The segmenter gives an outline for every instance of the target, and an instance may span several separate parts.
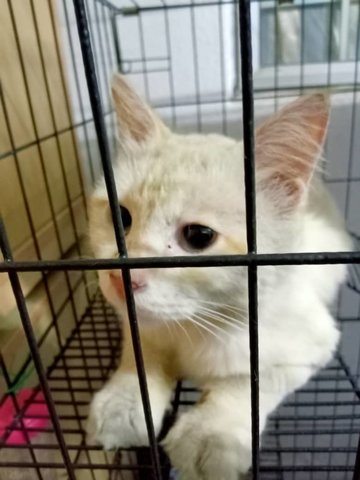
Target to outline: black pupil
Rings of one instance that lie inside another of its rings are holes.
[[[128,231],[130,228],[132,222],[132,218],[128,209],[123,206],[120,206],[121,210],[121,213],[122,221],[125,232],[129,232]]]
[[[207,248],[211,244],[215,237],[215,232],[209,227],[197,224],[192,224],[184,227],[183,232],[184,239],[191,248],[197,250],[201,250]]]

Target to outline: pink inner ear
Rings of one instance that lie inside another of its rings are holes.
[[[313,172],[320,153],[326,132],[328,121],[328,114],[326,98],[322,95],[315,95],[308,97],[302,97],[277,113],[257,129],[256,136],[256,160],[261,179],[262,186],[266,188],[266,183],[281,188],[292,205],[299,203]]]

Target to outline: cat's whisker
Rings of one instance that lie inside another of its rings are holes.
[[[169,330],[171,333],[171,340],[176,339],[176,333],[174,323],[172,321],[170,322],[166,320],[163,321],[167,324],[167,325],[169,329]]]
[[[189,334],[186,329],[181,323],[181,321],[177,320],[175,320],[176,325],[181,329],[189,341],[190,344],[193,348],[193,342]]]
[[[172,339],[173,337],[173,333],[171,329],[170,330],[169,322],[168,322],[162,318],[160,316],[161,323],[164,325],[166,325],[166,327],[171,337]]]
[[[239,312],[231,312],[232,316],[227,315],[224,313],[217,310],[211,309],[209,308],[204,306],[200,306],[201,309],[208,312],[232,321],[244,326],[244,327],[248,325],[248,316],[246,316]]]
[[[247,310],[247,308],[224,303],[205,300],[199,300],[200,303],[223,307],[227,307],[237,311],[244,312],[248,311]]]
[[[184,320],[185,319],[189,322],[194,326],[201,336],[201,337],[204,341],[205,337],[203,332],[204,331],[199,328],[198,324],[192,321],[192,318],[188,316],[184,316]]]
[[[193,314],[192,316],[193,318],[195,317],[200,321],[210,326],[225,335],[228,336],[232,337],[232,334],[219,326],[197,314]],[[218,338],[220,339],[221,338],[217,336],[217,338]]]
[[[210,312],[203,311],[204,314],[209,317],[219,322],[235,329],[242,333],[247,330],[244,324],[238,324],[234,318],[234,320],[228,319],[231,317],[226,318],[222,318],[216,314],[214,314]]]
[[[198,321],[196,320],[195,319],[193,314],[191,317],[186,317],[189,321],[201,328],[213,336],[218,340],[224,343],[225,343],[225,340],[218,335],[209,328],[204,325]],[[212,326],[214,326],[209,321],[208,323]],[[202,321],[203,319],[200,317],[198,318]]]
[[[241,309],[230,305],[218,303],[214,303],[214,304],[206,302],[207,303],[200,301],[199,304],[205,307],[210,308],[212,307],[218,311],[218,309],[226,310],[230,312],[229,313],[238,315],[242,317],[242,318],[246,318],[247,310],[248,309]]]
[[[217,310],[210,309],[206,307],[200,307],[203,312],[207,312],[210,314],[221,317],[234,323],[241,324],[239,325],[247,326],[247,323],[243,320],[247,320],[247,318],[243,316],[239,315],[241,316],[239,318],[235,317],[231,317],[221,312],[215,311]]]
[[[232,328],[233,329],[237,330],[242,333],[248,330],[245,325],[237,322],[235,321],[237,320],[232,320],[225,318],[221,318],[219,315],[208,312],[202,311],[203,315],[208,318],[215,320],[217,322]],[[226,329],[227,333],[230,333],[227,331]],[[221,328],[223,327],[218,327]]]

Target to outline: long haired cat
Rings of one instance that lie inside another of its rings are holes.
[[[235,480],[246,474],[251,462],[251,426],[247,294],[247,271],[245,267],[135,269],[131,273],[155,429],[159,433],[175,382],[179,379],[191,379],[203,393],[199,403],[180,416],[163,441],[163,445],[182,480]],[[114,168],[129,257],[190,255],[243,254],[247,253],[245,214],[243,150],[242,142],[216,135],[179,135],[170,131],[120,76],[116,76],[111,89],[119,122],[119,157]],[[270,118],[256,129],[256,179],[258,252],[301,252],[350,250],[352,245],[332,201],[315,171],[328,125],[328,104],[325,96],[318,94],[300,98]],[[346,267],[342,265],[259,267],[259,353],[260,385],[260,430],[264,429],[267,417],[287,395],[305,383],[316,371],[330,360],[337,346],[339,333],[329,309],[346,275]],[[148,440],[130,336],[120,270],[99,272],[101,291],[123,318],[124,343],[121,363],[118,370],[100,392],[96,394],[91,405],[88,426],[89,437],[107,448],[147,445]],[[103,258],[117,257],[117,252],[105,187],[102,180],[96,189],[91,201],[90,236],[95,256]]]

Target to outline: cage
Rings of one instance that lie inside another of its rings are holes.
[[[126,258],[110,160],[116,151],[116,123],[109,94],[111,75],[117,71],[125,73],[171,127],[180,132],[219,132],[239,139],[243,134],[248,162],[246,168],[249,254],[242,256],[187,258],[180,265],[247,265],[254,276],[257,266],[277,264],[350,263],[349,280],[340,293],[335,312],[343,335],[334,361],[285,401],[270,418],[259,452],[256,373],[257,359],[256,283],[250,285],[251,320],[249,330],[252,354],[253,479],[285,480],[358,479],[360,475],[359,431],[360,407],[359,377],[360,373],[360,287],[359,252],[268,255],[256,255],[254,229],[253,113],[257,119],[270,114],[291,98],[316,89],[331,89],[333,114],[325,150],[327,162],[323,175],[339,205],[358,250],[360,230],[360,163],[357,157],[360,150],[359,89],[360,8],[358,0],[239,0],[73,0],[3,0],[0,10],[2,40],[0,194],[2,219],[0,233],[2,260],[0,267],[0,479],[161,479],[177,477],[155,439],[151,418],[148,422],[151,447],[106,452],[86,442],[84,428],[89,401],[117,366],[121,345],[121,333],[117,316],[98,291],[95,271],[99,268],[122,268],[126,275],[137,261]],[[87,209],[86,198],[103,167],[107,181],[109,197],[116,220],[120,259],[107,261],[90,258],[86,243]],[[198,393],[191,385],[178,383],[172,402],[173,410],[164,423],[165,432],[177,412],[196,402]],[[130,317],[145,411],[150,411],[134,307],[130,294]],[[172,259],[156,259],[142,264],[168,268],[176,265]]]

